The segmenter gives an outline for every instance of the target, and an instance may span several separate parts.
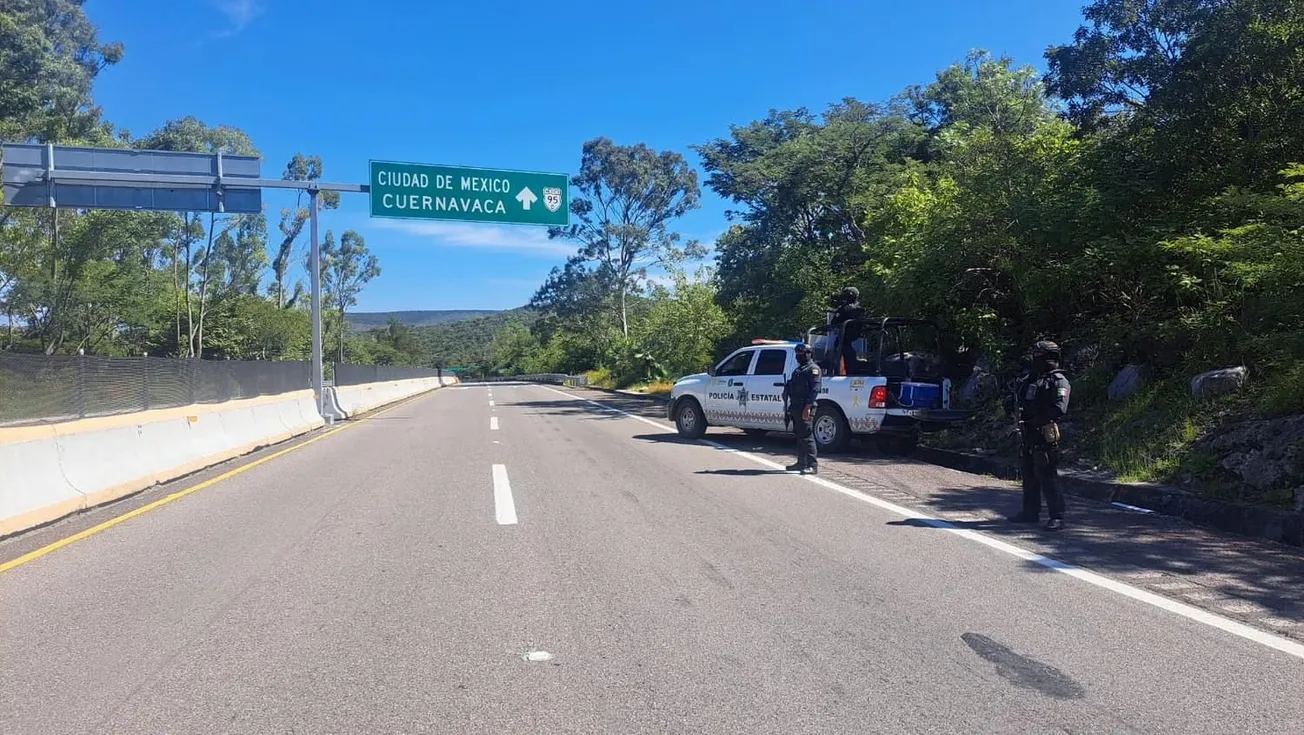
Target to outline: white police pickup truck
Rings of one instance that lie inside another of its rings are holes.
[[[844,448],[852,435],[882,435],[896,451],[907,452],[914,448],[921,432],[937,430],[964,418],[968,413],[950,410],[950,380],[942,377],[935,355],[912,350],[907,331],[933,327],[930,322],[892,317],[809,329],[806,340],[821,371],[821,390],[813,421],[814,436],[821,451],[835,452]],[[755,340],[753,345],[737,350],[707,372],[679,378],[672,389],[667,413],[682,436],[700,438],[709,426],[739,428],[752,435],[791,430],[785,422],[783,392],[786,381],[796,367],[795,341]],[[853,336],[854,356],[839,349],[845,335]]]

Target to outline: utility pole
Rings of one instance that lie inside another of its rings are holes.
[[[327,415],[325,403],[321,295],[321,260],[318,218],[319,202],[319,189],[309,187],[310,205],[310,264],[312,331],[312,380],[319,413],[323,416]]]

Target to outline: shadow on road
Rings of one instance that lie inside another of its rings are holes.
[[[699,470],[694,474],[749,477],[768,475],[777,475],[792,474],[785,470],[751,469],[714,469],[712,470]]]
[[[992,477],[958,472],[911,458],[881,453],[869,442],[854,440],[846,451],[821,457],[822,477],[856,490],[885,498],[942,519],[955,528],[978,531],[1064,562],[1120,577],[1132,584],[1304,640],[1304,552],[1287,546],[1206,529],[1177,518],[1156,514],[1139,514],[1070,495],[1066,529],[1057,533],[1043,531],[1040,526],[1009,524],[1004,518],[1020,508],[1018,485]],[[781,432],[753,438],[735,430],[711,429],[705,438],[728,447],[784,462],[795,456],[794,438]],[[664,405],[612,396],[595,396],[602,404],[667,424],[668,431],[643,433],[634,438],[647,442],[690,443],[669,428]],[[538,404],[548,410],[616,419],[621,416],[588,403],[557,401]],[[941,530],[918,518],[889,521],[889,525],[925,532]],[[745,477],[779,471],[750,470],[709,470],[702,473]],[[1026,569],[1042,573],[1050,570],[1034,562],[1025,562]]]
[[[1136,578],[1143,587],[1150,583],[1168,585],[1164,593],[1180,599],[1186,593],[1198,593],[1200,587],[1257,603],[1282,617],[1304,621],[1304,554],[1278,544],[1213,532],[1173,517],[1124,511],[1085,499],[1070,498],[1065,530],[1053,534],[1036,527],[1005,522],[1003,516],[1014,510],[1018,495],[1010,487],[977,486],[933,489],[924,500],[937,516],[982,516],[981,520],[946,520],[950,525],[1016,541],[1019,545],[1078,566]],[[921,520],[890,521],[892,525],[935,529]],[[1046,569],[1033,562],[1029,568]]]
[[[504,408],[519,408],[528,409],[537,414],[579,417],[589,419],[611,420],[624,418],[621,414],[580,401],[558,399],[560,400],[544,400],[500,402],[497,407]]]
[[[695,440],[685,438],[675,433],[661,433],[657,434],[642,434],[631,437],[636,440],[660,443],[679,444],[696,444]]]

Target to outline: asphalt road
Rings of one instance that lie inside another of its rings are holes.
[[[666,422],[635,418],[539,385],[442,389],[0,573],[0,732],[985,732],[1299,733],[1304,726],[1304,658],[1288,639],[1154,597],[1111,576],[1064,568],[1013,541],[980,530],[944,528],[871,489],[781,473],[770,459],[726,445],[677,441]],[[2,562],[123,511],[119,507],[1,543]],[[199,476],[150,493],[155,499],[205,479]]]

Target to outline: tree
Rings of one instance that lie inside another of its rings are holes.
[[[395,318],[391,316],[384,328],[373,330],[371,334],[375,342],[392,350],[396,358],[395,362],[402,364],[413,364],[420,360],[421,345],[413,328],[400,322]]]
[[[224,216],[209,211],[206,228],[203,223],[204,215],[200,213],[183,213],[174,243],[172,258],[174,281],[179,297],[176,312],[177,338],[181,344],[182,310],[185,314],[186,335],[179,354],[188,357],[202,357],[205,326],[215,282],[220,281],[224,263],[215,253],[215,245],[222,236],[240,228],[244,215]],[[163,127],[134,143],[140,149],[205,153],[219,152],[237,155],[257,155],[257,151],[246,133],[236,128],[222,125],[211,127],[192,116],[168,121]],[[226,253],[233,255],[236,242],[232,239]],[[254,247],[258,245],[246,239],[244,245]],[[253,253],[249,255],[239,257],[254,258]]]
[[[509,321],[496,332],[492,346],[493,368],[496,373],[503,375],[519,375],[533,373],[536,369],[540,344],[530,330],[518,321]]]
[[[241,216],[237,224],[235,237],[231,237],[230,232],[225,232],[217,247],[216,257],[221,260],[225,279],[220,286],[221,296],[226,297],[257,294],[262,275],[268,266],[267,253],[267,222],[263,214]]]
[[[269,300],[257,295],[244,294],[223,300],[215,305],[215,318],[207,340],[209,357],[248,360],[307,360],[310,354],[311,338],[310,313],[304,309],[282,309]]]
[[[712,363],[717,345],[729,333],[730,323],[724,312],[715,301],[715,290],[710,281],[710,274],[704,271],[691,280],[683,272],[676,270],[671,274],[673,290],[660,286],[655,288],[648,314],[636,326],[635,331],[647,354],[671,376],[678,376],[702,371]]]
[[[302,283],[296,283],[291,296],[286,298],[288,271],[292,259],[295,242],[311,216],[307,205],[312,199],[306,191],[300,190],[297,195],[296,207],[282,209],[279,228],[282,238],[272,263],[273,273],[272,293],[278,306],[292,307],[303,292]],[[316,181],[321,179],[323,172],[322,160],[317,156],[305,156],[297,152],[286,167],[281,179],[291,181]],[[323,191],[318,194],[319,211],[339,208],[339,192]]]
[[[1104,118],[1144,107],[1155,90],[1163,88],[1176,80],[1183,52],[1197,28],[1208,21],[1222,2],[1218,0],[1095,0],[1082,11],[1089,24],[1079,27],[1071,44],[1052,46],[1046,52],[1049,69],[1046,79],[1050,92],[1068,103],[1068,114],[1078,124],[1091,129],[1099,125]]]
[[[1053,47],[1046,53],[1050,66],[1046,79],[1051,92],[1067,100],[1070,119],[1087,131],[1105,128],[1110,134],[1101,140],[1098,187],[1120,209],[1119,215],[1144,227],[1169,226],[1186,229],[1198,226],[1200,209],[1188,206],[1191,201],[1216,196],[1232,185],[1271,192],[1284,165],[1297,158],[1304,143],[1304,98],[1298,93],[1304,74],[1304,4],[1281,0],[1096,0],[1084,11],[1090,24],[1079,28],[1072,44]]]
[[[1016,67],[1010,57],[996,58],[986,51],[978,50],[969,53],[963,64],[953,64],[937,74],[935,81],[924,87],[911,87],[904,96],[913,104],[913,117],[935,136],[945,130],[984,128],[999,136],[1032,134],[1052,116],[1041,81],[1032,66]]]
[[[793,336],[821,318],[827,296],[843,287],[869,260],[869,248],[876,238],[874,212],[890,194],[912,175],[912,158],[927,148],[924,127],[908,118],[909,107],[901,101],[880,106],[846,98],[818,117],[803,109],[770,112],[766,119],[730,128],[730,136],[695,147],[708,173],[707,185],[737,206],[726,214],[734,224],[717,242],[718,266],[716,277],[719,303],[738,317],[736,343],[748,335]]]
[[[321,277],[322,289],[330,303],[337,312],[337,324],[338,360],[343,363],[345,356],[345,339],[348,331],[346,320],[347,309],[356,305],[358,295],[369,281],[381,274],[377,257],[369,252],[361,235],[352,230],[345,230],[337,245],[332,232],[328,230],[321,246]]]
[[[413,327],[403,323],[391,315],[385,327],[371,330],[358,339],[367,343],[371,360],[374,364],[393,365],[414,365],[433,362],[423,356],[421,343]]]
[[[678,262],[686,257],[699,257],[705,252],[695,241],[678,248],[679,235],[670,231],[667,223],[699,206],[700,193],[696,173],[679,153],[654,151],[646,145],[618,146],[606,138],[597,138],[584,143],[580,171],[570,182],[580,196],[572,196],[571,211],[578,221],[569,227],[550,229],[551,238],[564,238],[580,243],[579,253],[569,264],[573,271],[587,264],[595,265],[601,282],[611,283],[618,300],[620,329],[625,336],[629,335],[628,297],[645,280],[648,266]]]
[[[68,219],[58,240],[29,252],[31,259],[19,265],[16,282],[11,288],[7,307],[23,321],[27,338],[37,341],[40,349],[47,354],[80,349],[97,351],[122,330],[122,325],[150,323],[155,302],[152,296],[162,285],[157,273],[150,265],[148,252],[164,238],[173,220],[170,215],[98,211]],[[142,349],[147,335],[135,334],[134,348]],[[39,227],[37,217],[28,221]]]
[[[101,43],[94,28],[81,8],[85,0],[11,0],[0,6],[0,139],[9,140],[35,139],[56,142],[88,137],[104,131],[99,109],[93,106],[91,92],[93,81],[102,69],[119,61],[124,54],[121,43]]]

